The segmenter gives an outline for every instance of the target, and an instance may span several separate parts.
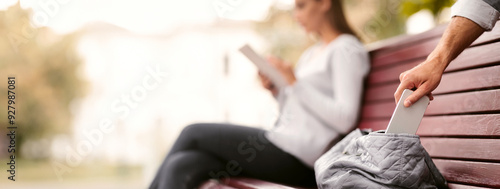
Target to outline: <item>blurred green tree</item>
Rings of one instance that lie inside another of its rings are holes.
[[[401,0],[379,0],[375,1],[359,0],[354,1],[349,3],[355,5],[350,7],[355,9],[360,6],[368,6],[372,7],[372,9],[369,18],[365,22],[361,24],[361,33],[363,34],[365,42],[372,42],[400,35],[406,33],[405,26],[406,18],[402,17],[399,11]]]
[[[6,102],[7,96],[7,76],[16,76],[16,124],[18,128],[16,138],[17,142],[16,155],[21,156],[19,149],[28,140],[37,140],[49,137],[59,133],[65,133],[70,131],[70,123],[72,115],[70,109],[70,104],[75,98],[84,96],[85,83],[79,73],[81,61],[77,54],[75,46],[78,38],[78,32],[66,35],[56,35],[45,27],[34,27],[30,20],[32,11],[22,9],[18,3],[4,11],[0,11],[0,67],[0,100],[1,104],[0,111],[1,118],[0,125],[3,131],[8,126]],[[5,140],[5,133],[1,133],[0,140]]]
[[[422,10],[429,10],[433,15],[435,19],[435,24],[437,24],[441,13],[444,9],[452,6],[456,0],[379,0],[375,2],[378,4],[376,12],[370,20],[366,22],[364,26],[365,30],[362,32],[366,33],[369,38],[367,41],[376,41],[400,35],[406,33],[406,22],[409,17]],[[356,2],[366,4],[365,0],[353,0]]]
[[[447,7],[451,7],[455,2],[457,0],[402,0],[401,5],[401,11],[400,11],[403,16],[408,17],[420,11],[425,9],[431,11],[431,12],[436,19],[440,14],[443,9]]]

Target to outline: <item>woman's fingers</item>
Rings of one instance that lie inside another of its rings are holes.
[[[293,85],[296,81],[295,75],[293,69],[291,65],[284,62],[281,59],[271,56],[268,57],[268,62],[278,70],[287,81],[289,85]]]
[[[258,74],[261,81],[262,86],[267,89],[270,90],[274,89],[274,85],[273,84],[268,77],[267,77],[260,72]]]

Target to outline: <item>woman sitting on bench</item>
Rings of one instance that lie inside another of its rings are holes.
[[[316,34],[321,40],[303,53],[294,72],[291,67],[276,58],[269,58],[270,62],[278,69],[287,80],[289,85],[277,90],[267,78],[259,74],[265,87],[273,93],[280,106],[280,115],[273,129],[268,131],[256,128],[224,124],[195,124],[187,126],[182,132],[166,157],[150,187],[165,189],[189,189],[196,188],[206,180],[237,176],[242,177],[250,177],[294,186],[311,187],[316,186],[313,164],[327,149],[331,141],[336,141],[355,127],[361,102],[364,79],[369,70],[369,60],[367,52],[348,25],[344,16],[340,0],[296,0],[295,17],[307,32]]]

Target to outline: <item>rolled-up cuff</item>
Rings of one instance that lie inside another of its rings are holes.
[[[452,17],[458,16],[463,17],[469,19],[477,24],[487,31],[491,31],[500,17],[500,13],[495,9],[485,2],[481,0],[460,0],[455,3],[451,9],[451,13]]]

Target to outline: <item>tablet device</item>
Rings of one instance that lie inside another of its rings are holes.
[[[420,99],[410,107],[404,107],[404,100],[414,92],[408,89],[405,89],[397,105],[387,128],[386,133],[401,133],[416,134],[418,128],[423,117],[425,111],[429,103],[429,99],[426,95]]]
[[[269,78],[274,85],[278,88],[286,87],[287,83],[285,79],[278,70],[274,67],[266,60],[260,56],[247,44],[242,47],[238,50],[241,52],[256,65],[260,72]]]

